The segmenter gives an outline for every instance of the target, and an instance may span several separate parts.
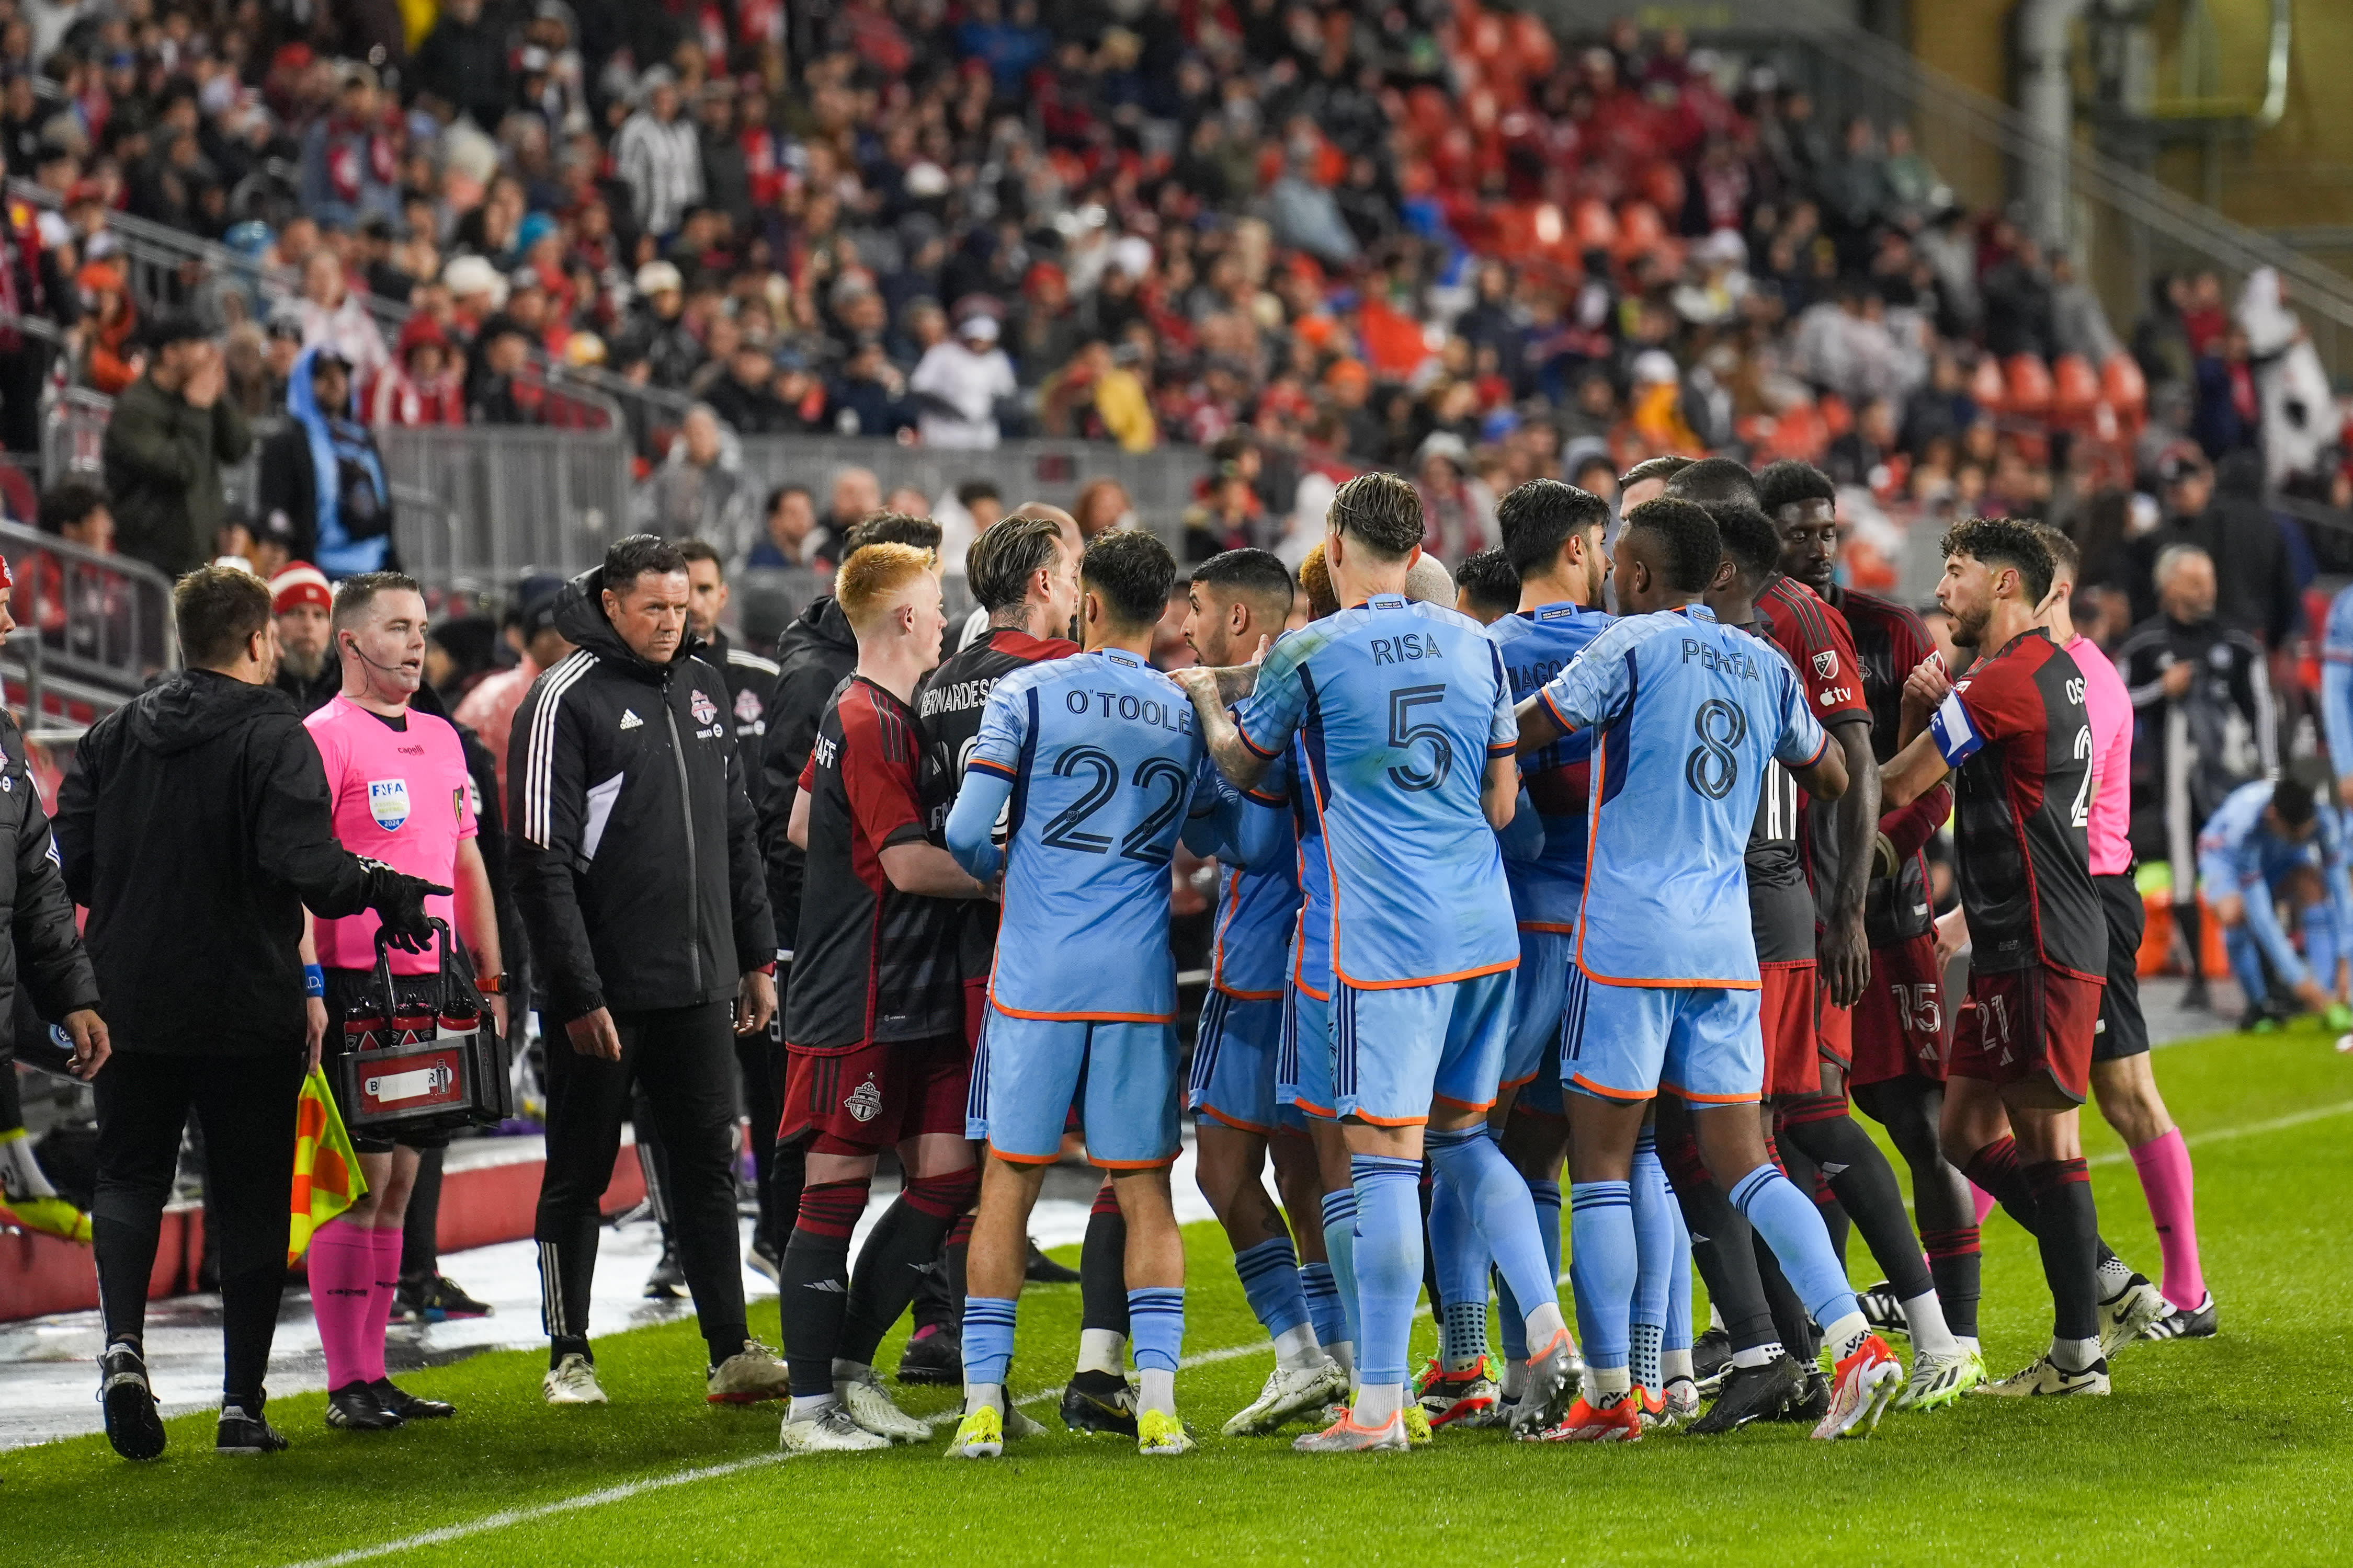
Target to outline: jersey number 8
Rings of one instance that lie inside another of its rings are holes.
[[[1686,757],[1685,775],[1688,785],[1695,792],[1711,800],[1722,800],[1732,791],[1738,778],[1738,758],[1736,749],[1746,738],[1748,725],[1746,714],[1738,706],[1719,698],[1703,702],[1694,715],[1694,727],[1700,742]]]

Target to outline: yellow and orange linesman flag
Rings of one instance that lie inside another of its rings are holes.
[[[367,1186],[322,1068],[313,1068],[305,1081],[298,1103],[298,1121],[290,1208],[289,1266],[300,1259],[318,1228],[335,1218],[366,1194]]]

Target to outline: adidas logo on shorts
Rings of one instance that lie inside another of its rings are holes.
[[[642,726],[643,721],[631,710],[626,708],[618,724],[619,730],[626,731]]]

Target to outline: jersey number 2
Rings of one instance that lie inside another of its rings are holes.
[[[1120,783],[1118,762],[1106,752],[1091,746],[1073,746],[1060,752],[1051,769],[1056,776],[1071,777],[1084,770],[1094,775],[1079,799],[1056,815],[1039,834],[1043,844],[1090,854],[1106,854],[1112,846],[1108,836],[1082,830],[1082,825],[1113,800]],[[1139,789],[1166,785],[1168,793],[1121,839],[1122,857],[1151,863],[1166,863],[1170,854],[1156,842],[1184,806],[1190,781],[1183,768],[1166,757],[1151,757],[1139,763],[1131,781]]]
[[[1388,695],[1389,747],[1407,752],[1420,742],[1428,742],[1433,749],[1428,771],[1409,765],[1391,766],[1387,774],[1401,790],[1425,792],[1439,789],[1449,777],[1455,754],[1451,740],[1437,723],[1414,723],[1412,717],[1415,708],[1443,703],[1446,689],[1443,683],[1392,689]]]

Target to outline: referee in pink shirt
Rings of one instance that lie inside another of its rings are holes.
[[[336,836],[348,849],[455,890],[427,899],[426,910],[461,936],[490,1016],[505,1029],[504,980],[491,885],[478,845],[468,768],[459,733],[447,720],[409,707],[422,681],[427,612],[418,584],[398,573],[378,572],[346,577],[335,590],[330,630],[342,669],[342,690],[303,721],[321,753],[332,799]],[[348,1430],[382,1430],[413,1419],[452,1415],[453,1406],[401,1391],[385,1374],[385,1335],[399,1277],[405,1216],[422,1148],[447,1143],[446,1135],[422,1135],[415,1145],[353,1133],[368,1195],[317,1233],[310,1248],[309,1282],[328,1370],[328,1425]],[[314,921],[303,959],[322,970],[326,1051],[343,1049],[343,1024],[358,1000],[375,994],[376,915]],[[388,952],[396,990],[411,975],[428,984],[440,962],[438,949],[415,953],[395,947]]]

